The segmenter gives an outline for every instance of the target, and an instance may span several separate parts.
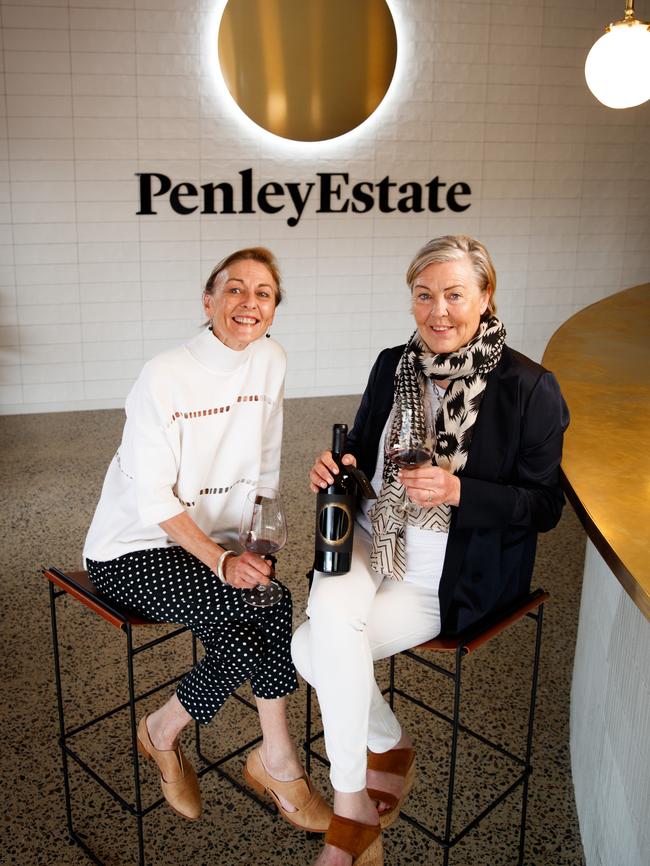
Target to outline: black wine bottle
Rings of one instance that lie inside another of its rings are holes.
[[[335,424],[333,428],[332,456],[339,469],[338,474],[333,475],[334,483],[318,492],[316,509],[315,552],[314,569],[329,575],[339,575],[347,573],[350,568],[353,541],[354,519],[356,504],[357,482],[353,473],[341,461],[346,446],[347,424]]]

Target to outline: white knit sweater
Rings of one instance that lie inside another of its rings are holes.
[[[175,544],[158,525],[185,510],[207,535],[231,548],[237,545],[239,522],[247,492],[256,485],[278,487],[282,430],[282,399],[287,356],[281,346],[271,339],[259,339],[240,352],[227,348],[207,328],[185,345],[161,354],[146,364],[126,400],[126,421],[120,446],[109,467],[84,547],[84,558],[106,561],[133,551]]]

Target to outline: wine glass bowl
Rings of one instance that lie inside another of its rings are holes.
[[[425,402],[416,404],[408,404],[401,396],[396,396],[389,418],[384,445],[385,458],[403,469],[411,469],[431,463],[435,450],[435,438],[432,415]],[[405,492],[405,500],[403,504],[396,506],[395,510],[398,516],[403,519],[409,514],[414,514],[417,507],[408,501],[408,497]]]
[[[239,538],[241,546],[245,549],[275,563],[274,554],[285,546],[287,539],[287,524],[279,492],[271,488],[258,487],[247,494],[240,523]],[[257,607],[266,607],[275,604],[281,600],[283,594],[280,585],[273,580],[268,584],[260,584],[252,589],[242,590],[243,599],[247,604]]]

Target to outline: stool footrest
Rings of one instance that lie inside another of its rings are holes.
[[[136,814],[135,807],[125,799],[110,785],[83,759],[69,746],[59,740],[59,744],[68,757],[72,758],[79,767],[109,794],[123,809],[131,814]]]
[[[482,811],[451,838],[447,841],[441,836],[432,831],[412,816],[403,811],[400,812],[400,817],[419,830],[442,848],[451,849],[457,844],[469,833],[479,825],[481,821],[510,796],[531,775],[531,771],[525,771],[485,807]]]
[[[65,739],[67,740],[85,730],[100,722],[105,720],[130,707],[130,702],[128,701],[83,724],[69,730],[65,732]],[[141,694],[134,697],[134,702],[137,703],[170,686],[179,681],[185,675],[179,675]]]
[[[512,753],[499,744],[492,741],[483,735],[473,730],[467,726],[459,722],[457,726],[458,731],[467,734],[484,745],[498,752],[513,762],[522,766],[526,764],[525,759]],[[454,719],[439,710],[412,696],[411,696],[399,689],[395,688],[393,693],[404,698],[413,704],[425,710],[450,725],[454,726]]]

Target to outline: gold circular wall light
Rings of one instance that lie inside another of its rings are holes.
[[[395,25],[386,0],[228,0],[219,26],[218,49],[219,62],[228,91],[242,111],[255,123],[273,134],[296,141],[319,141],[337,137],[354,129],[371,116],[386,95],[395,71],[397,48]]]

